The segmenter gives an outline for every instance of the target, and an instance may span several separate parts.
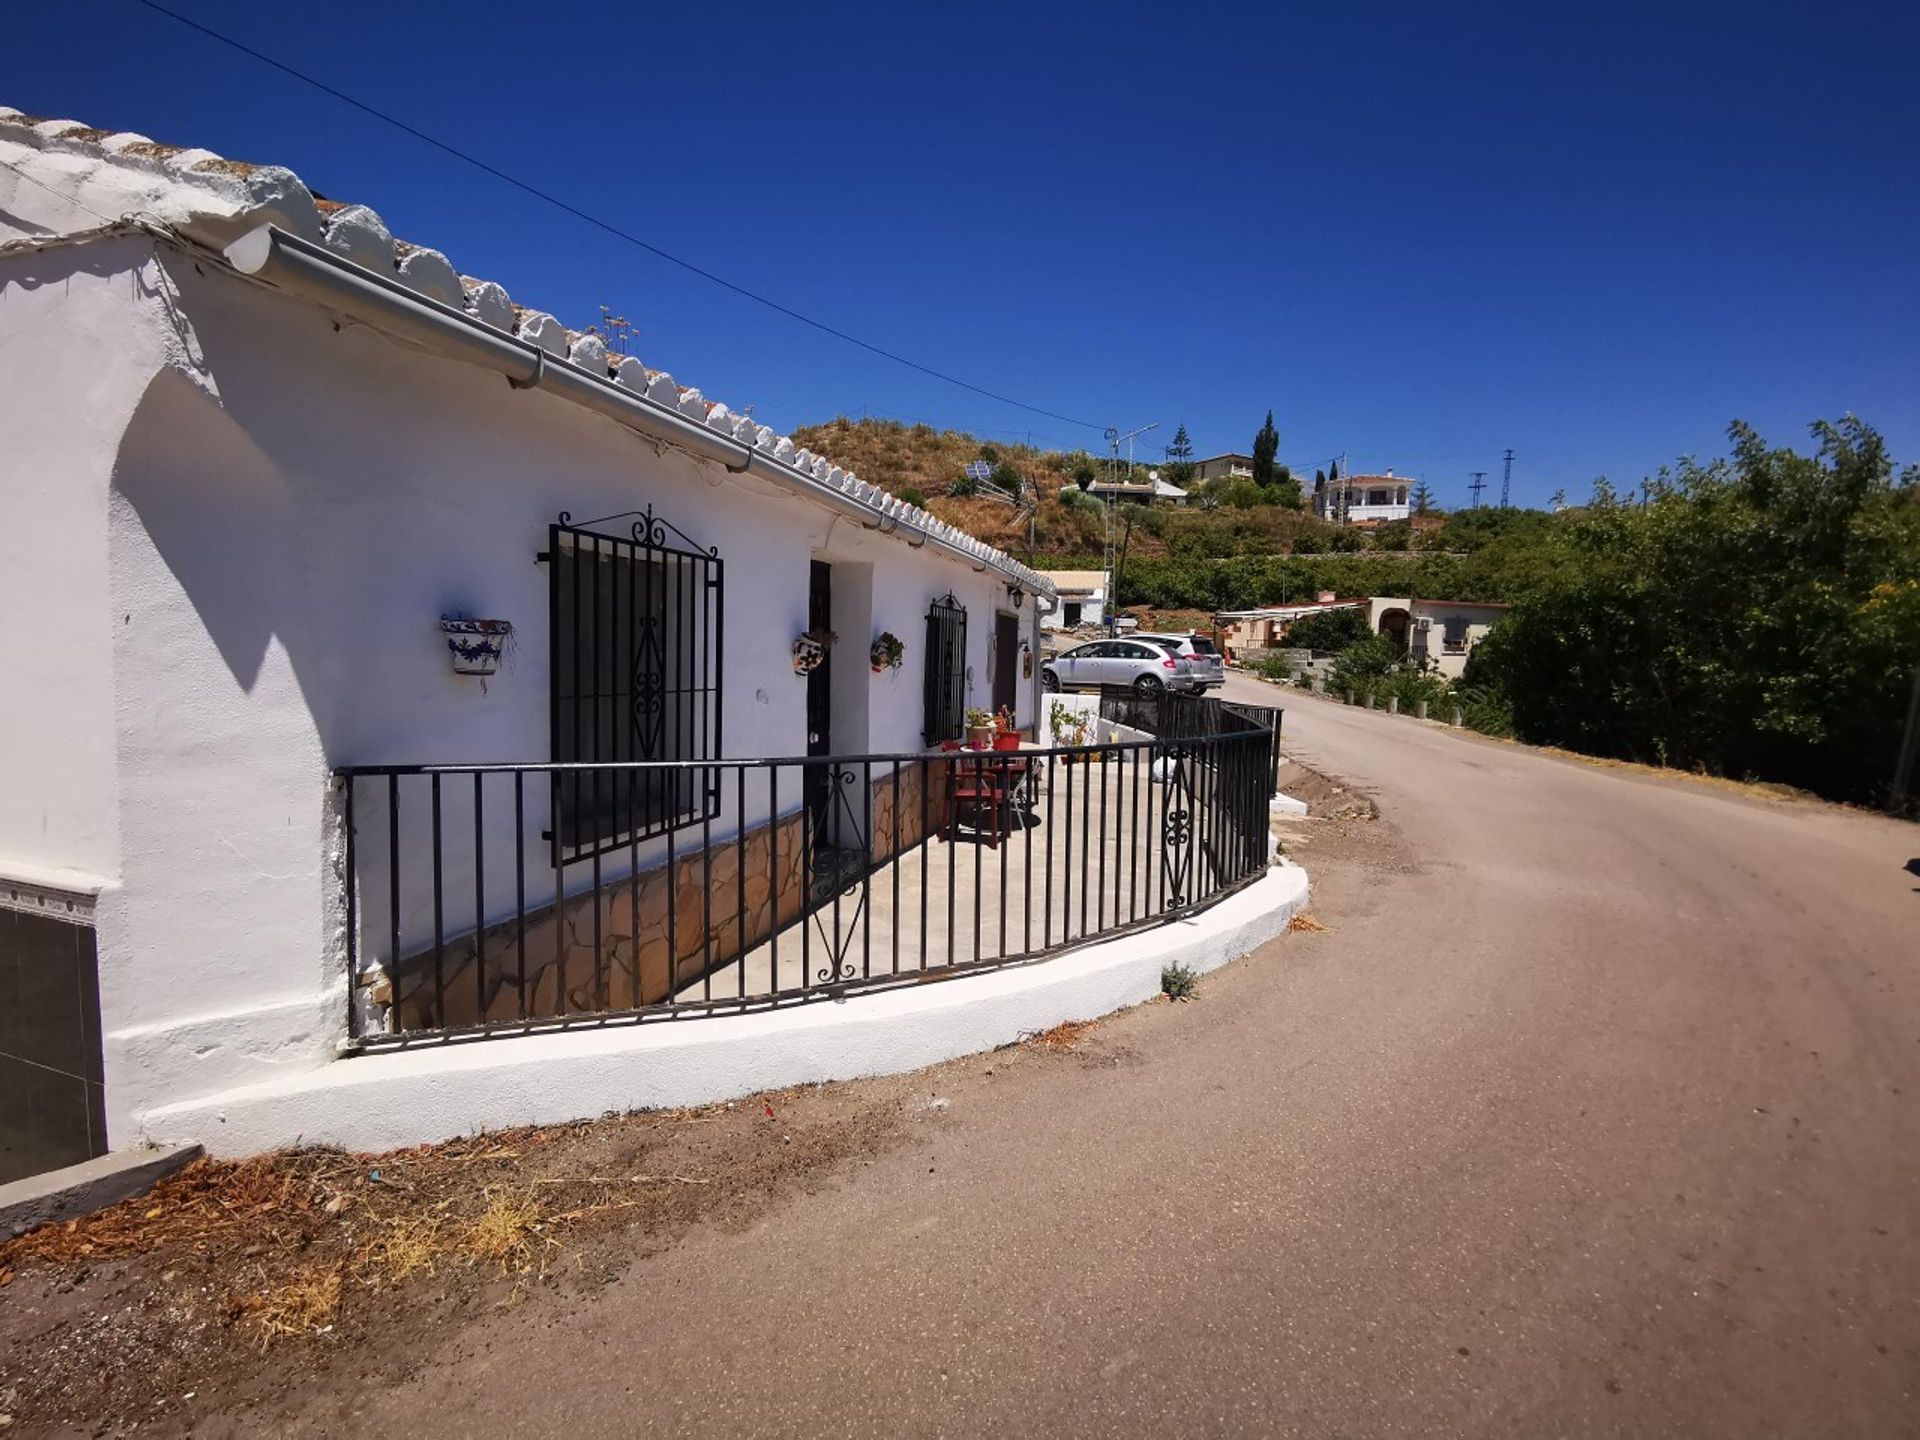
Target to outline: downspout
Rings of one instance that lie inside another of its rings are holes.
[[[650,437],[666,440],[702,458],[719,461],[733,474],[754,473],[793,493],[825,502],[873,529],[889,521],[915,545],[930,544],[967,563],[976,573],[992,568],[1023,590],[1030,590],[1030,580],[902,516],[888,516],[791,465],[647,397],[625,389],[531,343],[505,334],[472,316],[338,256],[320,245],[264,224],[229,245],[223,255],[237,272],[367,321],[387,333],[407,338],[440,354],[489,369],[505,377],[516,388],[548,391]]]
[[[1043,745],[1050,743],[1043,727],[1047,721],[1042,708],[1045,694],[1042,678],[1044,655],[1041,643],[1043,614],[1052,614],[1059,604],[1056,596],[1036,595],[1031,626],[1031,652],[1033,660],[1032,673],[1029,679],[1036,740]]]

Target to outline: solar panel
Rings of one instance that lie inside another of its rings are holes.
[[[982,460],[976,460],[965,465],[963,474],[969,479],[979,481],[985,481],[991,478],[993,468],[989,462]]]

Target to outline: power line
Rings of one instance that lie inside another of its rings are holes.
[[[928,376],[1004,404],[1081,427],[1103,431],[1108,427],[1024,402],[935,369],[811,317],[671,253],[614,224],[576,206],[307,73],[152,0],[134,0],[138,4],[318,90],[600,230],[721,287],[823,333]]]

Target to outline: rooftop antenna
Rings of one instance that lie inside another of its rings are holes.
[[[1514,453],[1513,449],[1509,447],[1504,451],[1504,468],[1500,504],[1503,509],[1510,507],[1510,490]]]
[[[1468,488],[1472,495],[1472,508],[1476,509],[1480,508],[1481,495],[1485,488],[1485,476],[1487,472],[1470,472],[1471,482]]]

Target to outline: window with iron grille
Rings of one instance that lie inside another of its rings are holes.
[[[715,553],[667,543],[678,531],[646,511],[623,536],[572,526],[564,512],[549,536],[551,757],[557,763],[712,760],[721,755],[722,565]],[[552,785],[556,822],[552,833],[558,864],[592,857],[714,816],[719,800],[715,773],[691,767],[677,770],[604,769],[558,772]]]
[[[965,680],[966,632],[967,618],[965,609],[950,594],[933,602],[927,616],[925,658],[923,737],[928,744],[959,738],[964,730],[966,701]]]

